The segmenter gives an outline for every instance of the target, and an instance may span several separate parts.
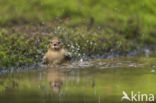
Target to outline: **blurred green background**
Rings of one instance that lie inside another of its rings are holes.
[[[126,54],[132,51],[136,50],[140,50],[144,47],[148,47],[150,49],[155,49],[156,41],[156,5],[156,0],[73,0],[13,0],[0,0],[0,56],[1,58],[0,67],[5,67],[17,65],[22,65],[41,61],[42,56],[46,52],[47,48],[48,40],[54,36],[58,36],[64,40],[67,48],[73,53],[73,57],[77,58],[89,56],[102,55],[105,53],[111,53]]]
[[[0,8],[1,6],[0,13],[0,23],[6,25],[13,23],[19,23],[19,22],[23,23],[27,22],[32,23],[36,22],[37,23],[41,23],[49,21],[54,21],[58,19],[64,20],[68,20],[68,22],[72,25],[85,24],[92,22],[94,25],[108,27],[121,31],[127,27],[129,25],[139,27],[136,29],[138,29],[143,33],[148,33],[146,32],[154,33],[155,31],[154,27],[156,26],[156,22],[155,18],[156,14],[156,8],[155,10],[156,1],[154,0],[122,0],[108,0],[110,1],[104,0],[65,0],[67,1],[59,0],[30,0],[32,1],[24,0],[1,0],[0,3]]]

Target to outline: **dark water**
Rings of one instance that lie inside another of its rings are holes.
[[[127,100],[120,101],[123,96],[123,90],[130,98],[131,92],[137,93],[136,99],[142,94],[147,94],[148,98],[150,97],[150,94],[156,96],[156,70],[155,63],[152,58],[152,64],[150,60],[150,62],[139,62],[134,59],[127,60],[119,59],[117,60],[102,60],[86,62],[82,62],[68,65],[69,66],[55,67],[48,67],[44,69],[32,70],[26,71],[26,70],[18,72],[12,73],[8,73],[0,75],[0,103],[124,103],[126,102],[131,103],[135,103]],[[145,102],[146,97],[142,98]],[[149,103],[149,101],[143,103]],[[154,97],[154,101],[156,101],[155,99]]]

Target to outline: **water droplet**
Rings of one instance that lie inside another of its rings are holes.
[[[149,49],[145,49],[144,52],[145,52],[145,56],[148,57],[149,57],[150,54],[150,50]]]
[[[83,58],[81,58],[80,61],[81,64],[83,62]]]
[[[60,26],[59,27],[58,25],[57,30],[60,30]]]
[[[154,68],[153,70],[152,68],[151,72],[155,72]]]

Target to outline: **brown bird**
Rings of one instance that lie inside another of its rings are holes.
[[[71,59],[71,54],[65,49],[64,49],[62,40],[56,37],[55,37],[50,41],[50,44],[49,48],[47,52],[44,56],[43,59],[43,63],[46,64],[61,64]]]

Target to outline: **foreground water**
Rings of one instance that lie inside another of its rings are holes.
[[[67,65],[51,67],[44,67],[41,69],[35,68],[32,70],[27,71],[27,70],[22,71],[18,72],[1,74],[0,77],[0,103],[122,103],[129,102],[127,103],[137,102],[143,100],[144,103],[150,103],[149,99],[154,99],[154,102],[156,102],[156,99],[151,97],[151,95],[156,96],[156,67],[155,58],[140,58],[142,59],[131,58],[127,59],[123,58],[116,59],[109,59],[101,60],[87,61],[83,62],[83,61],[71,63]],[[121,100],[123,96],[123,91],[127,94],[131,100],[131,101],[125,99]],[[136,95],[134,100],[131,99],[132,92]],[[142,98],[141,94],[148,94]]]

